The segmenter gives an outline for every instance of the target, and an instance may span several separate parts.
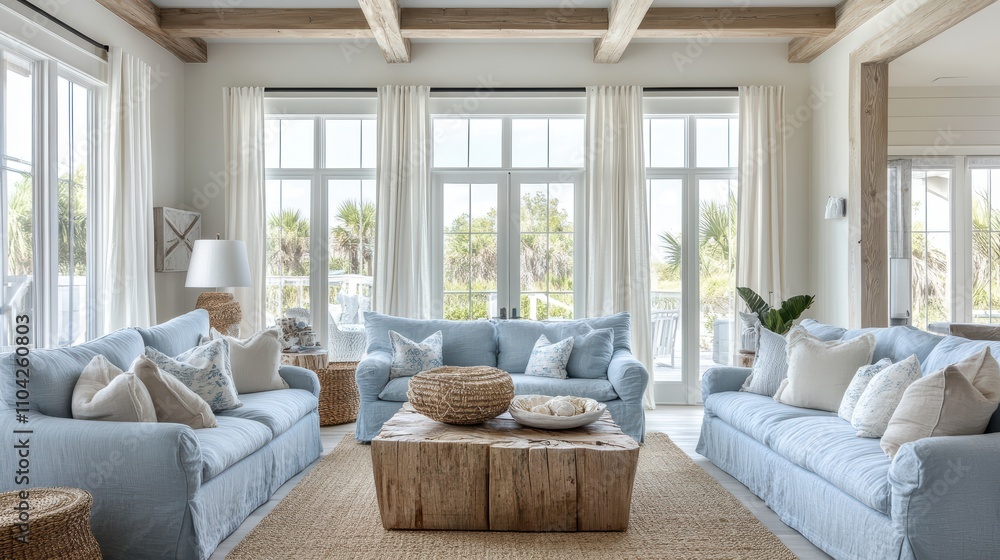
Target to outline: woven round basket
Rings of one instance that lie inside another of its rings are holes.
[[[99,546],[91,531],[90,520],[92,497],[88,492],[75,488],[58,487],[54,488],[34,488],[0,493],[0,525],[2,529],[0,540],[0,558],[23,560],[89,560],[102,558]],[[17,537],[24,534],[22,511],[14,508],[25,507],[25,503],[27,508],[27,543],[19,541]],[[27,500],[22,499],[21,492],[27,492]]]
[[[320,382],[319,413],[321,426],[337,425],[352,422],[356,420],[360,402],[359,392],[356,382],[355,375],[358,362],[330,362],[327,368],[316,370]]]
[[[409,380],[408,400],[415,410],[434,420],[448,424],[469,425],[482,423],[505,412],[514,396],[513,380],[507,372],[491,367],[458,367],[446,366],[418,373]]]

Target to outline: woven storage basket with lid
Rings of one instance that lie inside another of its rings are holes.
[[[448,424],[469,425],[482,423],[505,412],[514,396],[514,387],[511,377],[507,372],[487,366],[465,367],[446,366],[418,373],[409,381],[408,400],[415,410],[434,420]]]
[[[352,422],[356,420],[360,402],[359,392],[355,377],[358,362],[330,362],[327,368],[315,370],[320,382],[321,387],[318,407],[321,426],[337,425]]]
[[[0,494],[0,523],[3,532],[0,541],[0,558],[23,560],[98,560],[102,558],[100,548],[90,528],[90,518],[92,498],[88,492],[80,489],[65,487],[27,489],[29,510],[29,532],[27,544],[15,539],[21,533],[19,511],[15,509],[21,502],[20,491],[11,491]]]

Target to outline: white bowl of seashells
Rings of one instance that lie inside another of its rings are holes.
[[[595,400],[587,398],[568,396],[560,396],[556,397],[537,395],[516,396],[512,401],[509,408],[509,412],[515,421],[526,426],[543,429],[567,429],[580,427],[591,423],[599,419],[606,409],[606,405]]]

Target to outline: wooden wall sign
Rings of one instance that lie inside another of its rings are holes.
[[[167,207],[154,207],[154,232],[155,272],[184,272],[188,270],[195,240],[201,239],[201,214]]]

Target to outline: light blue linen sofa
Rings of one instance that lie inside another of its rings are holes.
[[[1000,412],[994,415],[985,435],[928,438],[903,445],[892,462],[883,452],[878,439],[857,438],[853,427],[833,413],[797,408],[778,403],[769,397],[738,391],[751,370],[740,368],[714,368],[705,373],[702,383],[705,413],[697,451],[752,490],[786,523],[834,558],[847,560],[926,559],[1000,559],[1000,417]],[[986,345],[1000,358],[1000,343],[939,336],[908,327],[848,331],[807,320],[802,323],[809,332],[826,340],[850,339],[872,331],[877,341],[873,362],[888,356],[894,363],[916,353],[925,375],[968,357]]]
[[[649,380],[648,370],[631,354],[630,315],[625,313],[598,318],[569,321],[485,321],[413,320],[375,313],[365,313],[368,343],[367,356],[358,366],[356,376],[361,400],[356,427],[356,439],[369,442],[407,400],[408,376],[390,380],[392,350],[388,330],[393,330],[412,340],[420,341],[440,329],[443,337],[443,364],[453,366],[492,366],[506,371],[512,375],[516,394],[569,395],[591,398],[606,404],[613,418],[623,431],[639,442],[643,442],[645,425],[642,397]],[[544,333],[552,342],[580,334],[590,329],[613,329],[613,351],[609,369],[588,371],[585,377],[571,377],[564,380],[523,375],[535,342]]]
[[[218,413],[218,428],[194,430],[182,424],[101,422],[71,419],[71,397],[77,378],[94,355],[102,354],[124,371],[148,344],[172,357],[196,345],[209,330],[208,313],[201,309],[149,329],[123,329],[77,347],[31,351],[29,423],[14,424],[14,364],[12,354],[0,355],[4,408],[0,417],[0,428],[11,446],[13,429],[30,429],[30,487],[70,486],[86,489],[94,495],[91,524],[105,559],[204,559],[258,507],[267,501],[277,488],[320,456],[321,448],[317,407],[320,384],[314,372],[293,366],[279,369],[290,389],[240,395],[243,407]],[[0,492],[25,488],[15,485],[15,454],[0,452]]]

